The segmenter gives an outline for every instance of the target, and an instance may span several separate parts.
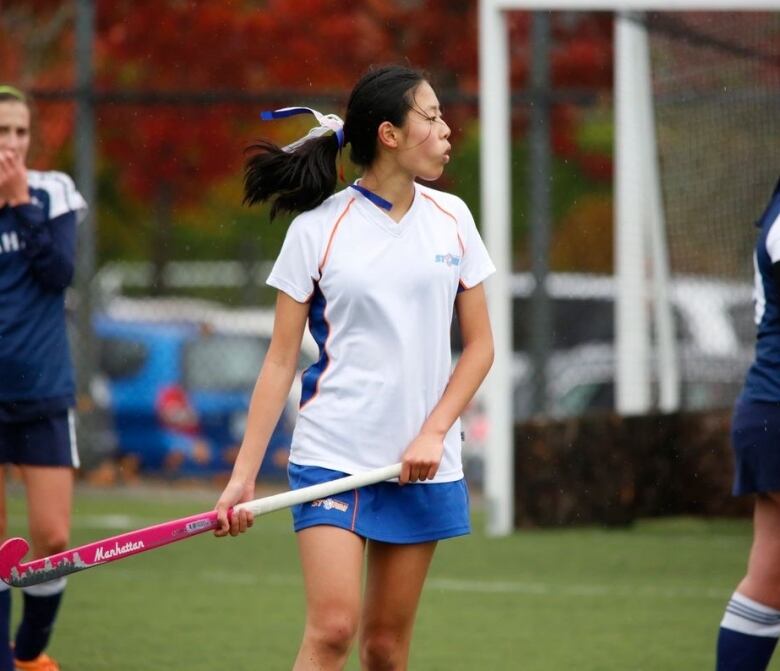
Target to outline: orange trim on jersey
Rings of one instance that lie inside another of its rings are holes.
[[[359,496],[359,492],[356,488],[355,493],[355,501],[354,505],[352,522],[351,526],[351,530],[355,532],[357,514],[358,512]]]
[[[427,194],[423,193],[421,195],[430,201],[442,212],[452,218],[455,223],[456,227],[456,232],[462,256],[465,252],[465,247],[457,227],[457,218],[451,213],[440,205],[434,198]]]
[[[331,231],[324,255],[319,265],[319,271],[321,276],[328,259],[332,243],[336,232],[341,222],[346,215],[355,200],[353,196],[349,201],[345,208],[339,216]]]

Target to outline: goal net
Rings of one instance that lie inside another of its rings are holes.
[[[750,357],[755,334],[750,296],[752,281],[752,250],[757,232],[753,226],[780,175],[780,113],[780,13],[776,12],[650,12],[644,16],[649,42],[659,168],[672,285],[688,295],[677,303],[678,308],[699,313],[686,321],[702,331],[698,334],[678,334],[698,343],[705,353],[723,357],[714,367],[711,359],[698,364],[683,347],[680,352],[684,403],[689,406],[730,405],[742,381],[744,361]]]
[[[485,397],[492,430],[485,475],[489,534],[508,533],[512,517],[512,407],[513,372],[506,363],[512,360],[512,286],[509,120],[510,110],[507,13],[515,10],[584,11],[610,9],[615,17],[615,168],[614,179],[615,227],[614,289],[603,289],[604,297],[615,302],[614,361],[591,387],[608,389],[614,377],[614,398],[604,397],[625,413],[646,412],[658,407],[646,395],[654,376],[664,380],[665,407],[724,407],[732,403],[743,378],[755,332],[751,317],[751,249],[757,235],[752,223],[761,211],[780,173],[775,159],[780,135],[780,15],[774,0],[625,0],[594,5],[586,0],[480,0],[481,212],[486,242],[498,268],[489,295],[499,366],[494,367]],[[656,331],[662,365],[656,365],[645,343],[653,322],[664,325]],[[653,319],[645,320],[648,301],[661,307]],[[649,78],[645,73],[645,41],[650,44]],[[702,398],[691,396],[690,380],[701,386]],[[679,403],[668,390],[683,386]],[[653,267],[654,284],[647,284],[647,267]],[[536,293],[555,300],[554,288]],[[657,155],[660,175],[656,183],[653,158]],[[654,110],[654,127],[647,126],[649,109]],[[640,23],[648,32],[631,28]],[[587,288],[578,276],[578,289]],[[641,393],[630,393],[632,383]]]
[[[647,15],[646,24],[650,40],[657,137],[672,272],[708,274],[746,280],[750,273],[750,253],[756,233],[750,224],[761,212],[780,172],[778,153],[780,135],[780,12],[658,12]]]

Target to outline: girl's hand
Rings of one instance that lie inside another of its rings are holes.
[[[399,479],[400,484],[404,484],[433,479],[437,473],[444,451],[444,436],[439,434],[422,432],[409,444],[402,457],[402,467]]]
[[[247,483],[232,478],[226,486],[215,507],[217,514],[219,526],[214,532],[214,536],[221,537],[228,535],[235,536],[244,532],[253,525],[253,514],[245,510],[241,510],[228,516],[229,509],[238,503],[254,499],[254,481]]]
[[[0,205],[7,204],[14,206],[26,203],[30,201],[26,168],[20,156],[10,150],[0,150]]]

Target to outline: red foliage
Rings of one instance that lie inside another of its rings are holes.
[[[477,5],[473,0],[366,0],[360,4],[338,0],[97,0],[97,40],[95,51],[98,91],[153,92],[187,91],[195,94],[223,90],[260,93],[284,90],[308,95],[327,93],[345,97],[357,77],[372,63],[407,62],[428,71],[439,91],[473,95],[478,92]],[[214,181],[241,168],[241,150],[253,134],[246,129],[256,122],[258,110],[247,105],[205,104],[175,107],[157,104],[101,104],[97,109],[101,153],[117,166],[122,183],[135,194],[148,199],[163,184],[179,203],[195,199]],[[611,14],[557,13],[553,15],[552,79],[555,85],[605,91],[611,87],[612,41]],[[74,85],[72,22],[55,44],[57,57],[47,59],[45,66],[20,83],[62,89]],[[509,14],[511,79],[514,90],[527,86],[530,20],[528,11]],[[54,0],[25,0],[2,5],[30,16],[30,31],[43,16],[54,16],[63,4]],[[23,36],[8,40],[0,23],[0,60],[11,73],[22,72]],[[562,155],[574,156],[572,119],[557,111],[553,145]],[[56,122],[45,124],[43,141],[52,148],[61,146],[73,117],[58,113]],[[465,118],[477,112],[473,105],[453,106],[445,102],[446,116],[456,132]],[[270,125],[257,133],[267,135],[276,131]],[[280,104],[296,104],[302,100],[279,100]]]
[[[60,88],[71,86],[73,81],[73,61],[66,56],[72,52],[72,37],[70,15],[70,8],[55,0],[0,0],[0,83],[10,83],[26,91],[43,87]],[[73,120],[73,103],[39,102],[32,105],[34,138],[30,155],[31,167],[50,168],[56,155],[71,136]]]
[[[200,91],[214,89],[266,92],[299,90],[307,96],[319,91],[347,93],[360,73],[374,63],[405,61],[429,70],[439,88],[477,92],[476,12],[474,3],[438,0],[416,3],[371,1],[356,5],[328,0],[269,0],[259,12],[250,0],[238,0],[228,3],[167,1],[163,12],[158,2],[103,1],[99,2],[99,83],[101,88],[162,91],[171,90]],[[187,108],[108,106],[100,112],[104,149],[120,163],[122,179],[136,193],[148,198],[162,181],[177,185],[173,192],[178,201],[193,199],[215,178],[238,169],[242,141],[237,118],[256,120],[257,109],[207,106]],[[448,117],[455,127],[461,125],[457,115]]]

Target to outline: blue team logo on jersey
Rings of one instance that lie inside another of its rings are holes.
[[[435,257],[435,263],[442,263],[448,266],[458,266],[460,263],[460,257],[449,254],[443,255],[437,254]]]

